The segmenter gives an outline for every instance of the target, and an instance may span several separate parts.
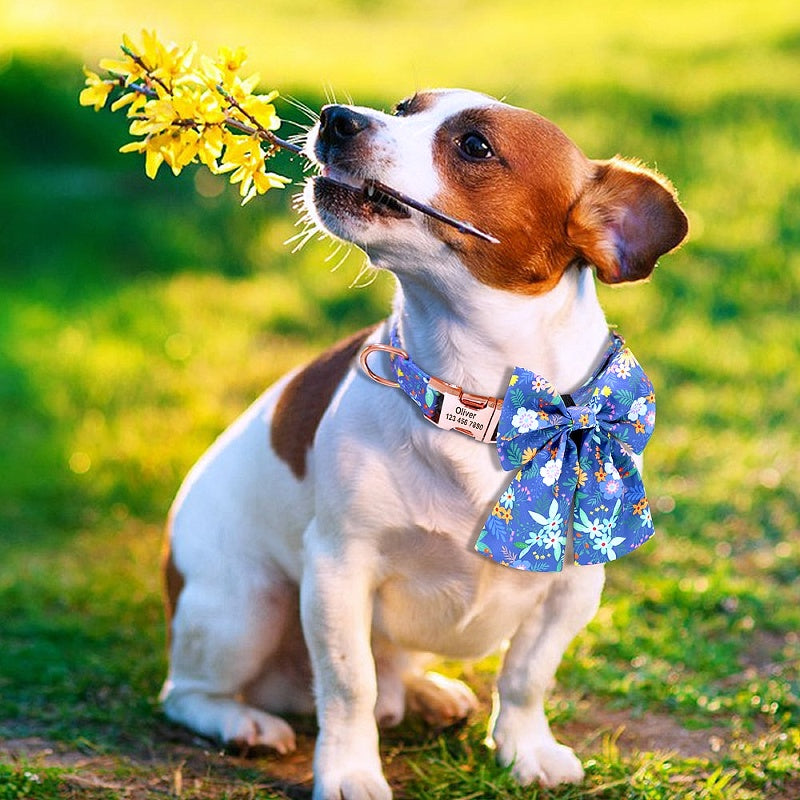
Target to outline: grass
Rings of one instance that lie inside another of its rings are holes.
[[[556,730],[580,752],[588,771],[584,786],[556,791],[520,790],[491,760],[481,742],[486,713],[460,731],[428,732],[413,720],[384,739],[384,761],[398,797],[432,798],[776,798],[800,797],[800,611],[796,599],[800,558],[800,438],[796,397],[800,394],[800,164],[795,153],[800,131],[800,13],[792,2],[618,3],[601,15],[593,4],[496,3],[491,11],[468,4],[376,3],[276,4],[261,37],[254,37],[250,6],[230,0],[222,17],[168,0],[109,6],[80,0],[36,18],[37,4],[13,4],[1,35],[0,196],[0,413],[4,422],[0,471],[0,798],[271,798],[308,796],[313,721],[296,719],[301,745],[297,757],[245,759],[222,753],[164,721],[154,701],[166,667],[158,569],[162,520],[181,478],[210,441],[271,381],[339,336],[384,314],[392,288],[384,276],[366,289],[348,289],[361,264],[356,254],[332,274],[329,244],[316,242],[293,256],[282,243],[294,232],[288,198],[276,192],[241,209],[234,193],[191,175],[148,182],[137,159],[115,153],[126,137],[122,121],[76,107],[81,61],[112,53],[121,32],[152,24],[176,39],[198,38],[204,48],[244,41],[281,90],[319,108],[325,86],[385,108],[420,85],[463,84],[504,96],[552,117],[592,156],[637,155],[672,177],[692,220],[692,240],[642,287],[601,291],[609,316],[632,342],[659,389],[659,426],[648,450],[647,479],[659,533],[652,545],[610,572],[600,615],[568,651],[549,710]],[[479,665],[447,664],[487,695],[491,661]]]

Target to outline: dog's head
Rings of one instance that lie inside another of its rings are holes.
[[[320,165],[321,175],[309,182],[304,199],[324,229],[365,249],[377,265],[396,265],[406,259],[427,257],[428,262],[453,253],[472,275],[486,285],[525,294],[538,294],[552,287],[571,263],[594,264],[600,279],[611,284],[649,277],[659,257],[681,244],[689,227],[669,182],[650,170],[618,157],[608,161],[589,160],[557,126],[541,116],[466,90],[442,90],[419,93],[397,105],[392,115],[368,108],[339,105],[326,106],[308,139],[307,150]],[[495,245],[465,234],[369,190],[370,182],[376,180],[479,228],[500,240]]]

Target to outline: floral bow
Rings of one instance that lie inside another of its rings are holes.
[[[652,384],[621,337],[614,333],[607,357],[598,374],[571,396],[560,396],[542,376],[519,367],[514,370],[503,403],[496,444],[503,468],[518,471],[495,505],[474,546],[478,552],[512,568],[533,571],[561,571],[563,564],[571,512],[575,563],[583,565],[605,563],[633,551],[655,533],[642,480],[631,456],[643,452],[655,423],[655,399]]]

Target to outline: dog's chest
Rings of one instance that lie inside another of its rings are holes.
[[[416,650],[429,650],[456,658],[477,658],[495,649],[515,631],[525,615],[535,608],[551,583],[553,576],[524,574],[488,561],[473,550],[480,527],[510,477],[500,469],[492,448],[458,435],[424,428],[424,455],[397,460],[404,467],[404,478],[394,485],[405,497],[404,516],[382,534],[378,551],[380,577],[376,596],[375,629],[399,645]]]
[[[374,619],[375,630],[403,648],[435,652],[454,658],[478,658],[496,649],[513,634],[525,616],[538,606],[552,580],[550,576],[523,574],[491,563],[443,532],[410,531],[404,539],[408,547],[405,554],[393,553],[383,567],[389,571],[377,590]]]

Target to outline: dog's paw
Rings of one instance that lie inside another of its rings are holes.
[[[427,723],[435,727],[446,727],[466,719],[478,706],[478,701],[471,689],[461,681],[444,677],[434,672],[429,672],[422,676],[411,678],[406,685],[406,700],[409,711],[419,713]]]
[[[262,748],[271,748],[283,755],[295,750],[296,744],[294,731],[283,719],[251,707],[238,705],[226,714],[222,724],[222,738],[226,745],[238,750],[248,750]]]
[[[498,750],[498,760],[505,766],[511,765],[513,777],[522,785],[538,784],[543,787],[550,788],[566,783],[579,783],[583,781],[584,771],[580,761],[569,747],[552,741],[522,752],[505,752],[502,748]]]
[[[312,800],[392,800],[392,791],[380,771],[375,772],[364,769],[355,769],[351,771],[338,771],[335,775],[328,773],[318,777],[315,781]]]

